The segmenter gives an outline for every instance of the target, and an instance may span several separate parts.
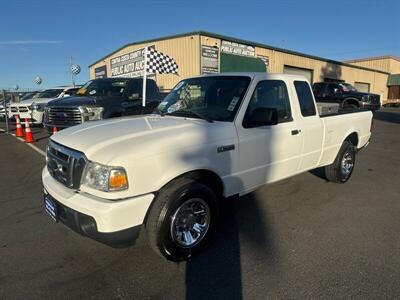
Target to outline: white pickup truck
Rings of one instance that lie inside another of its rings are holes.
[[[317,113],[315,101],[309,84],[304,77],[281,74],[250,73],[233,73],[196,77],[183,80],[177,85],[158,107],[157,114],[138,117],[127,117],[87,123],[64,130],[52,136],[47,149],[47,164],[42,173],[45,209],[55,220],[59,220],[84,235],[111,245],[134,241],[143,226],[152,247],[159,253],[172,260],[184,260],[197,252],[204,243],[215,225],[218,213],[218,201],[224,197],[245,195],[263,185],[320,167],[325,167],[327,179],[338,183],[345,183],[353,172],[356,152],[368,144],[371,134],[372,115],[370,111],[339,114],[321,117]]]
[[[17,114],[23,120],[28,119],[34,124],[42,124],[44,112],[44,110],[48,102],[60,98],[68,97],[76,94],[80,87],[81,86],[63,86],[44,90],[38,94],[35,98],[29,98],[20,102],[16,103],[11,103],[8,110],[8,117],[15,117]]]

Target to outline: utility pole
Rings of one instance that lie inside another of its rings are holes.
[[[75,76],[73,72],[72,71],[73,60],[72,55],[70,58],[69,71],[71,74],[71,80],[74,87],[75,87],[75,78],[74,78]]]

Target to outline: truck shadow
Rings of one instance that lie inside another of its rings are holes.
[[[263,265],[268,266],[267,260],[272,259],[273,247],[273,243],[269,225],[261,213],[261,212],[255,192],[240,198],[228,199],[222,204],[222,213],[220,222],[214,235],[212,244],[201,254],[188,261],[186,267],[186,299],[243,299],[241,249],[241,240],[245,240],[247,245],[249,245],[251,250],[245,256],[260,256],[264,258]]]
[[[376,111],[374,115],[374,119],[377,120],[391,123],[400,124],[400,111],[399,109],[397,113],[393,112],[381,111]]]

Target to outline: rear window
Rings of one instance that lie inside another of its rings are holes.
[[[302,115],[302,116],[306,117],[316,115],[316,111],[314,101],[311,90],[308,83],[304,81],[295,81],[294,83],[299,103]]]

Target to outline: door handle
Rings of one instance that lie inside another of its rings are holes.
[[[296,135],[300,133],[302,131],[299,129],[295,129],[297,130],[292,130],[291,133],[292,135]]]

